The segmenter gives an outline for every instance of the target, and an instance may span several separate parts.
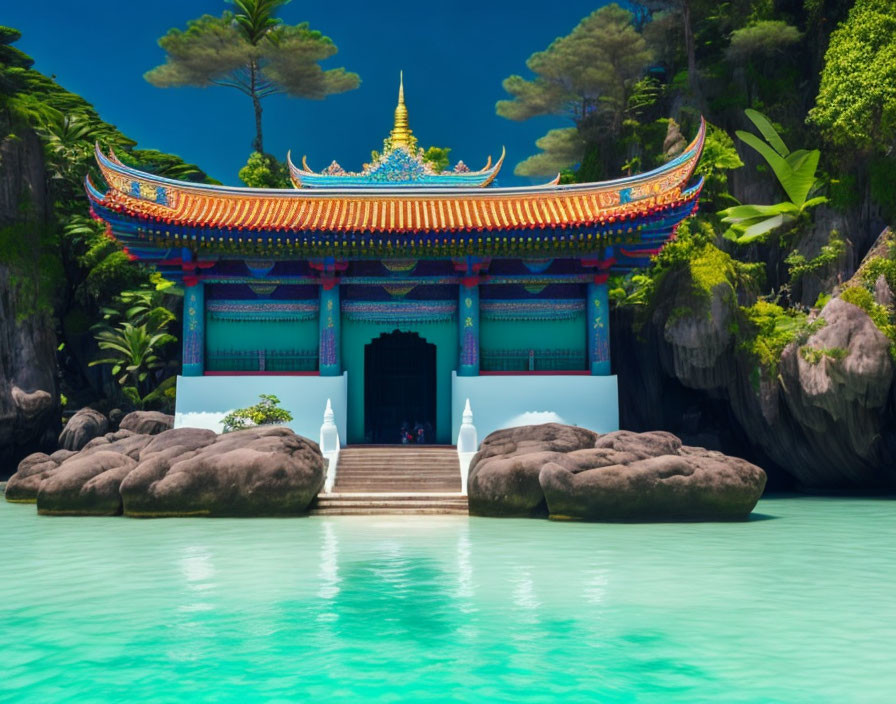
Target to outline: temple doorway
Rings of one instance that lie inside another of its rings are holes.
[[[403,441],[431,443],[435,442],[436,402],[436,345],[429,343],[417,333],[395,331],[384,333],[365,346],[364,388],[365,394],[365,440],[370,443],[383,444],[397,444]]]

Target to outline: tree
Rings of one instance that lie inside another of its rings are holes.
[[[637,4],[646,9],[649,14],[667,13],[667,17],[676,16],[680,17],[687,61],[688,86],[690,94],[695,97],[699,95],[699,87],[696,57],[696,44],[692,16],[692,10],[693,0],[640,0]]]
[[[431,146],[423,152],[422,157],[424,161],[428,162],[436,173],[440,173],[446,169],[450,163],[449,154],[452,148],[439,147],[435,146]]]
[[[699,162],[695,170],[696,174],[704,178],[704,185],[701,197],[703,203],[715,203],[726,198],[729,202],[734,200],[727,190],[728,176],[727,171],[744,166],[735,148],[733,140],[725,131],[707,122],[707,131],[702,154]]]
[[[821,83],[815,106],[809,113],[809,121],[817,125],[834,144],[890,153],[896,148],[896,3],[892,0],[858,0],[845,21],[832,33],[821,78]]]
[[[729,60],[734,63],[760,59],[770,60],[778,57],[785,48],[794,44],[800,40],[802,35],[798,29],[780,20],[760,20],[736,30],[732,33],[729,46],[726,53]]]
[[[531,156],[515,166],[514,173],[521,176],[552,176],[566,168],[579,162],[582,158],[585,148],[585,143],[576,127],[551,130],[536,141],[536,145],[542,152]]]
[[[529,57],[525,65],[536,75],[532,81],[515,74],[504,80],[503,87],[514,99],[497,101],[497,115],[519,121],[546,114],[565,115],[572,119],[582,140],[587,141],[589,134],[606,133],[617,136],[620,132],[632,92],[651,58],[651,52],[645,40],[633,27],[631,13],[612,3],[601,8],[582,20],[569,35],[555,39],[548,48]],[[566,151],[572,141],[566,135],[550,134],[542,138],[550,146],[564,145]],[[560,164],[561,149],[541,161]],[[531,163],[523,168],[522,163],[517,167],[531,172]],[[561,165],[569,166],[574,160]]]
[[[271,424],[282,424],[290,421],[294,418],[291,413],[285,409],[279,407],[280,400],[276,395],[259,394],[260,402],[249,407],[233,411],[222,419],[223,429],[225,433],[247,428]]]
[[[762,156],[771,168],[789,199],[774,205],[740,205],[727,208],[719,213],[730,228],[723,234],[726,238],[741,244],[748,244],[763,239],[773,230],[785,224],[793,222],[804,212],[827,201],[824,196],[809,198],[810,193],[818,187],[816,173],[820,156],[819,150],[799,150],[792,152],[787,148],[777,131],[765,116],[754,110],[749,109],[744,111],[766,140],[746,131],[736,131],[737,136]]]
[[[238,172],[238,176],[246,186],[253,188],[290,188],[291,184],[287,166],[272,155],[253,152],[250,156],[245,166]]]
[[[231,0],[238,12],[225,11],[221,17],[206,15],[188,22],[186,31],[173,28],[157,42],[166,53],[166,62],[143,75],[147,81],[158,87],[194,86],[203,87],[215,85],[237,89],[252,99],[256,129],[253,150],[263,154],[262,109],[261,101],[270,95],[279,94],[308,99],[322,99],[329,95],[355,89],[360,85],[359,76],[342,68],[324,69],[318,63],[337,53],[338,49],[331,39],[309,28],[308,22],[290,26],[273,16],[274,11],[290,0]]]
[[[106,352],[106,356],[90,362],[90,366],[105,364],[112,365],[112,374],[122,388],[122,392],[137,406],[142,406],[153,386],[153,373],[166,367],[166,361],[159,356],[161,348],[170,343],[177,341],[175,337],[167,333],[151,331],[146,323],[138,325],[125,322],[116,327],[102,330],[95,335],[98,347]]]

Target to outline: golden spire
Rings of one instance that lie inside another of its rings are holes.
[[[409,151],[412,149],[416,142],[409,127],[408,112],[404,101],[403,78],[403,70],[400,73],[400,82],[398,100],[394,115],[394,124],[390,134],[391,149],[402,147]]]

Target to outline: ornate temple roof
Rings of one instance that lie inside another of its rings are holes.
[[[494,256],[585,255],[619,243],[615,256],[619,267],[640,265],[672,235],[680,222],[695,210],[703,179],[690,182],[706,137],[703,121],[696,137],[679,156],[658,168],[639,175],[595,183],[500,188],[430,186],[410,188],[392,184],[298,189],[258,189],[199,184],[168,179],[132,168],[96,147],[96,158],[107,187],[102,191],[88,179],[86,187],[94,215],[108,222],[110,231],[134,257],[155,264],[187,247],[197,258],[246,257],[302,258],[325,257],[350,258],[451,257],[463,254]],[[410,141],[410,132],[393,129],[393,139]]]
[[[383,151],[359,172],[347,172],[334,160],[325,171],[316,173],[311,170],[304,155],[301,169],[292,162],[291,153],[287,153],[287,161],[293,185],[297,188],[334,188],[405,187],[410,188],[433,187],[484,187],[491,184],[499,172],[505,156],[504,150],[494,166],[490,155],[485,166],[479,171],[471,171],[460,161],[453,170],[436,171],[424,157],[410,128],[407,107],[404,103],[403,71],[400,77],[398,100],[395,111],[393,127],[388,138],[384,140]]]
[[[105,155],[97,146],[96,159],[109,188],[103,193],[88,183],[91,200],[103,208],[153,222],[222,230],[295,232],[324,231],[393,232],[495,230],[585,226],[639,212],[646,213],[681,200],[702,150],[706,126],[702,125],[696,138],[677,158],[652,171],[630,177],[595,183],[484,189],[478,188],[430,188],[415,190],[394,188],[303,190],[241,188],[184,182],[149,174],[123,164],[113,154]]]

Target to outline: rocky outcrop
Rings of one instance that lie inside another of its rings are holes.
[[[468,486],[470,512],[479,515],[511,517],[528,517],[544,513],[544,495],[539,482],[539,474],[544,464],[553,461],[563,462],[566,454],[594,446],[598,434],[582,428],[550,423],[536,426],[525,426],[495,431],[484,440],[470,467]]]
[[[60,448],[73,451],[81,450],[93,439],[103,435],[109,430],[109,422],[105,415],[93,409],[83,408],[73,415],[66,424],[59,437],[58,442]]]
[[[763,470],[747,461],[700,448],[683,446],[676,436],[662,432],[634,433],[621,430],[601,436],[579,428],[548,424],[496,431],[486,438],[471,465],[468,487],[471,514],[491,516],[535,516],[545,511],[551,518],[596,521],[721,520],[746,520],[765,488],[766,476]]]
[[[26,453],[54,447],[59,424],[59,399],[57,390],[55,357],[57,345],[52,318],[52,285],[50,273],[42,268],[46,263],[40,258],[46,254],[45,238],[51,219],[51,212],[42,147],[36,135],[26,127],[10,125],[4,112],[0,117],[0,248],[4,254],[0,258],[0,478],[8,476],[10,469]]]
[[[620,385],[622,425],[634,429],[663,428],[682,435],[702,433],[708,436],[701,443],[754,458],[777,471],[779,486],[786,485],[782,477],[803,489],[876,489],[896,487],[896,416],[892,399],[896,377],[890,342],[865,311],[835,296],[816,314],[820,320],[786,347],[774,367],[764,367],[740,345],[736,285],[718,285],[696,306],[686,281],[671,275],[662,281],[656,295],[658,302],[647,322],[633,335],[631,319],[614,319],[615,345],[613,353]],[[877,303],[886,302],[892,293],[881,276],[874,284]],[[887,232],[869,256],[885,256],[891,247]]]
[[[212,442],[192,452],[170,453],[171,446],[156,449],[155,444],[166,436],[165,432],[143,450],[139,466],[125,478],[120,487],[126,516],[284,516],[304,513],[323,485],[325,474],[323,458],[316,444],[282,427],[255,428],[219,436]]]
[[[324,484],[324,460],[316,444],[282,427],[260,427],[219,436],[209,430],[190,428],[172,429],[151,436],[123,429],[92,439],[78,452],[61,450],[51,455],[36,453],[25,458],[5,488],[7,501],[37,503],[38,512],[47,515],[80,515],[183,516],[282,516],[303,514]]]
[[[128,414],[121,419],[118,426],[120,429],[124,429],[132,431],[136,433],[154,435],[172,429],[174,424],[174,416],[155,411],[135,411]]]
[[[811,443],[822,451],[812,464],[793,463],[791,470],[804,485],[837,486],[847,483],[856,486],[882,485],[880,470],[886,459],[886,449],[882,443],[883,434],[890,430],[882,425],[894,376],[894,364],[889,352],[891,342],[877,328],[865,312],[851,304],[835,298],[826,305],[820,315],[827,323],[802,345],[791,344],[784,351],[780,366],[782,395],[791,416],[800,426]]]
[[[79,454],[62,463],[55,471],[50,472],[40,483],[37,496],[38,513],[45,515],[117,515],[121,509],[121,499],[114,481],[109,481],[110,476],[120,482],[138,463],[132,458],[116,451],[101,450],[83,455]]]

